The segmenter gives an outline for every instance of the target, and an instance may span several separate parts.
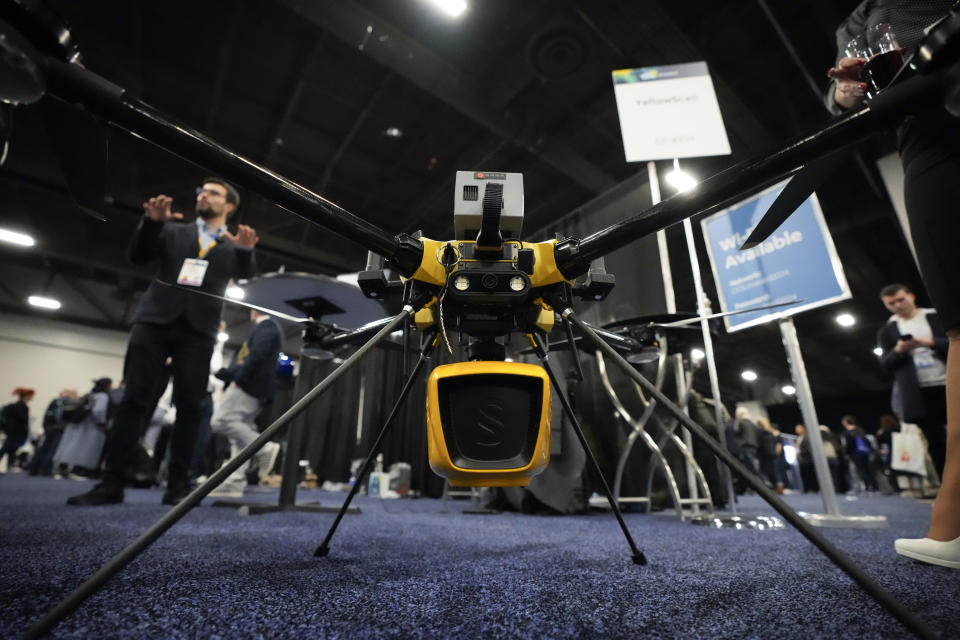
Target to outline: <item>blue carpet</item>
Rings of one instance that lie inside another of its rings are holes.
[[[312,557],[334,516],[326,514],[283,513],[249,516],[201,504],[53,630],[55,638],[908,638],[910,634],[795,530],[766,531],[709,529],[680,522],[669,513],[626,515],[627,524],[651,564],[643,567],[632,564],[627,545],[612,515],[604,511],[581,516],[467,515],[468,501],[388,500],[359,497],[362,514],[346,516],[325,559]],[[128,490],[126,504],[91,508],[66,507],[65,498],[91,484],[11,474],[0,478],[0,594],[0,638],[15,638],[165,513],[160,490]],[[870,496],[853,502],[840,498],[843,514],[887,515],[889,529],[824,529],[825,535],[944,637],[960,637],[960,572],[916,563],[893,554],[893,539],[924,534],[931,504],[894,496]],[[346,494],[300,490],[297,501],[339,506]],[[823,512],[817,496],[790,495],[785,498],[797,510]],[[740,514],[775,515],[758,497],[742,498]],[[259,501],[276,504],[276,491],[257,494]]]

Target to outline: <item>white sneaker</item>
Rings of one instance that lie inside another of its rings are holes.
[[[956,569],[960,569],[960,537],[950,541],[936,541],[929,538],[913,539],[895,539],[895,551],[900,555],[927,563]]]
[[[244,494],[243,485],[240,483],[232,483],[228,479],[208,494],[209,497],[230,498],[242,498]]]
[[[270,474],[275,463],[280,449],[280,444],[273,442],[267,442],[258,453],[252,457],[257,467],[260,482],[262,482],[266,476]]]

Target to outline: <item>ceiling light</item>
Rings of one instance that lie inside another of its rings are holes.
[[[463,13],[468,7],[466,0],[429,0],[431,4],[451,17],[457,17]]]
[[[235,299],[240,300],[244,299],[245,293],[243,289],[237,286],[231,286],[227,288],[225,293],[226,297]]]
[[[0,228],[0,241],[21,246],[28,247],[34,246],[35,242],[34,238],[26,234]]]
[[[784,395],[791,396],[796,393],[796,389],[793,385],[786,384],[781,387],[781,391]]]
[[[388,127],[384,132],[385,135],[389,137],[398,138],[402,136],[403,134],[402,130],[397,127]]]
[[[757,373],[751,370],[745,370],[741,372],[741,377],[745,380],[750,382],[756,381],[758,377]]]
[[[217,336],[217,338],[218,342],[222,342],[223,343],[227,342],[229,338],[229,334],[225,332],[219,332]]]
[[[848,313],[843,313],[835,317],[837,323],[844,327],[848,327],[853,326],[856,322],[855,317]]]
[[[668,184],[670,185],[679,192],[685,192],[694,188],[699,183],[696,179],[684,171],[677,169],[675,169],[666,174],[665,178]]]
[[[691,350],[690,356],[693,361],[697,361],[702,360],[705,356],[705,352],[699,348],[695,348]]]
[[[54,310],[61,308],[61,303],[57,300],[39,296],[29,296],[28,303],[33,306]]]
[[[874,354],[879,357],[883,355],[883,349],[880,347],[876,347],[872,350]]]

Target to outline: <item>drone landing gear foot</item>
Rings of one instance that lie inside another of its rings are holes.
[[[601,484],[611,508],[631,549],[631,556],[634,563],[640,565],[646,565],[647,561],[643,553],[637,547],[623,519],[622,513],[603,475],[598,463],[587,442],[579,422],[551,367],[548,362],[548,356],[539,338],[532,334],[528,335],[539,358],[563,406],[565,412],[573,427],[590,463],[592,469]]]
[[[357,475],[356,480],[323,541],[314,552],[314,557],[326,557],[329,552],[329,544],[339,524],[370,470],[373,460],[396,416],[419,374],[428,360],[436,343],[436,332],[427,335],[425,343],[421,350],[417,363],[405,382],[402,390]]]

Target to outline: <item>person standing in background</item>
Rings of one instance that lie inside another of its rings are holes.
[[[26,441],[29,431],[29,411],[28,404],[32,399],[35,393],[33,389],[19,387],[13,390],[13,395],[17,397],[16,401],[3,407],[0,416],[0,423],[6,435],[3,445],[0,449],[0,465],[2,465],[6,455],[7,470],[13,470],[16,452]]]
[[[223,304],[213,297],[194,294],[189,288],[222,297],[231,279],[248,278],[255,274],[254,248],[258,240],[255,229],[240,224],[236,235],[227,230],[226,221],[239,205],[239,196],[234,187],[218,178],[206,178],[196,192],[195,208],[197,217],[194,223],[181,223],[182,214],[171,211],[172,198],[159,194],[143,204],[145,213],[132,240],[129,253],[132,263],[143,264],[156,260],[160,262],[156,280],[150,284],[135,313],[125,362],[123,399],[117,409],[106,454],[106,470],[102,481],[88,492],[69,498],[67,504],[85,506],[118,503],[124,500],[124,487],[138,458],[136,449],[154,402],[161,389],[164,364],[171,357],[174,399],[178,414],[171,438],[167,487],[162,500],[164,504],[176,505],[191,492],[188,475],[208,381],[209,364],[216,340]]]
[[[283,332],[276,320],[256,310],[250,310],[250,318],[255,326],[253,331],[241,346],[231,366],[218,372],[217,377],[225,381],[227,386],[211,420],[211,432],[225,435],[231,443],[231,457],[255,440],[258,434],[254,426],[254,421],[261,408],[272,399],[276,388],[276,371],[278,355],[283,345]],[[250,461],[247,461],[209,495],[224,497],[242,497],[245,484],[245,471]],[[279,450],[279,444],[269,441],[253,458],[258,462],[261,479],[270,471]]]

